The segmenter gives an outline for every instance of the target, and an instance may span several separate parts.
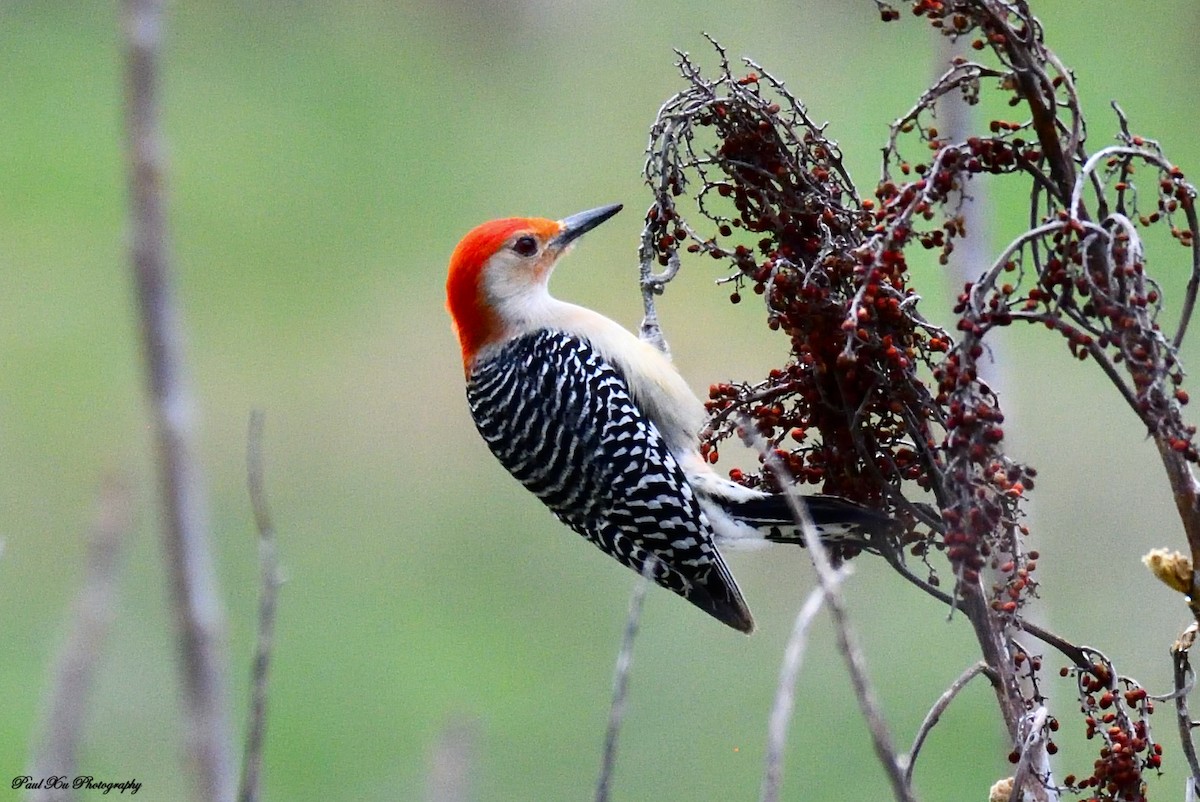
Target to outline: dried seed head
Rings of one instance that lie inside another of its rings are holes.
[[[1177,551],[1171,552],[1166,549],[1153,549],[1142,558],[1143,564],[1150,570],[1152,574],[1165,584],[1181,593],[1187,594],[1191,592],[1192,574],[1192,565],[1189,557]]]

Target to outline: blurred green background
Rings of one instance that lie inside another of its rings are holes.
[[[234,703],[240,733],[253,640],[257,552],[244,482],[245,428],[251,407],[266,410],[267,480],[288,581],[281,594],[266,760],[267,800],[420,799],[435,745],[447,730],[470,733],[473,799],[588,799],[597,772],[613,663],[634,576],[566,531],[494,463],[468,421],[457,351],[443,308],[444,263],[460,235],[482,219],[519,213],[556,217],[617,200],[630,208],[591,235],[555,278],[555,291],[635,327],[640,311],[635,268],[645,133],[660,103],[679,88],[672,47],[714,63],[701,30],[765,64],[831,126],[860,188],[873,186],[888,122],[908,108],[932,75],[938,44],[923,21],[881,25],[872,3],[608,2],[175,2],[168,17],[165,92],[173,243],[200,414],[200,439],[228,624]],[[139,779],[145,799],[184,799],[179,712],[125,237],[118,24],[113,3],[7,2],[0,6],[0,488],[0,779],[24,773],[51,666],[81,572],[85,530],[102,476],[115,471],[133,483],[138,511],[114,629],[96,689],[81,768],[105,780]],[[1046,622],[1068,637],[1105,649],[1122,669],[1162,693],[1170,682],[1166,650],[1187,616],[1179,598],[1147,577],[1137,560],[1150,547],[1184,542],[1150,443],[1090,365],[1074,365],[1057,337],[1017,331],[1007,365],[1010,448],[1042,471],[1033,501]],[[756,799],[769,709],[784,639],[813,578],[803,551],[780,549],[730,558],[761,627],[747,640],[663,592],[649,595],[617,770],[616,799]],[[1195,135],[1200,6],[1189,0],[1144,4],[1036,2],[1051,44],[1077,73],[1095,147],[1111,141],[1110,99],[1120,99],[1138,132],[1161,139],[1179,165],[1200,172],[1200,142]],[[929,704],[977,655],[966,626],[868,558],[845,589],[898,743],[906,745]],[[847,800],[889,796],[824,622],[811,639],[786,766],[788,798]],[[660,307],[680,368],[699,391],[715,380],[758,377],[786,353],[750,303],[734,308],[713,285],[714,262],[693,261]],[[990,692],[971,686],[934,732],[915,775],[923,799],[979,799],[1010,767]],[[1056,681],[1045,689],[1063,720],[1061,774],[1091,770],[1070,686]],[[1151,263],[1172,299],[1185,281],[1186,253],[1174,243],[1152,242]],[[996,243],[1024,217],[1024,196],[1014,187],[994,190]],[[1156,796],[1178,799],[1182,782],[1172,720],[1155,716],[1170,759]],[[947,279],[932,265],[917,270],[927,314],[946,320]]]

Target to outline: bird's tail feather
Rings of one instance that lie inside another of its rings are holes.
[[[867,542],[874,536],[886,534],[895,530],[897,522],[881,512],[836,496],[814,495],[802,497],[818,533],[823,542]],[[739,500],[722,499],[721,506],[726,514],[739,523],[751,527],[765,540],[784,543],[803,543],[803,536],[785,494],[770,494],[754,498]]]

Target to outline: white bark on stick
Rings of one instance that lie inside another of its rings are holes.
[[[185,366],[182,326],[173,291],[166,228],[163,139],[160,124],[159,82],[163,2],[159,0],[122,0],[122,14],[125,54],[125,129],[128,170],[131,252],[155,445],[162,520],[162,534],[172,608],[176,626],[189,762],[195,776],[198,800],[226,802],[234,797],[234,776],[229,719],[226,659],[224,653],[224,620],[210,550],[201,473],[194,454],[193,435],[194,404]]]
[[[116,600],[125,541],[132,526],[132,505],[128,488],[118,481],[110,479],[102,485],[94,518],[87,537],[87,559],[83,580],[74,603],[68,632],[52,672],[53,680],[48,692],[41,736],[31,762],[30,776],[36,781],[50,776],[72,778],[76,773],[88,706],[98,665],[103,655],[111,625],[116,615]],[[31,791],[26,798],[27,802],[64,802],[79,795],[66,788],[48,787]]]
[[[617,754],[617,743],[625,713],[629,678],[632,666],[633,646],[640,627],[642,611],[647,590],[652,582],[656,559],[648,554],[642,569],[642,576],[637,582],[631,595],[627,619],[614,671],[613,689],[602,755],[602,764],[594,795],[595,802],[609,802]]]

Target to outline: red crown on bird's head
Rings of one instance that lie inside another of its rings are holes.
[[[447,281],[447,304],[462,350],[464,365],[468,364],[473,355],[497,333],[500,324],[494,313],[484,302],[481,291],[483,269],[488,260],[518,234],[529,233],[544,241],[558,234],[561,229],[559,222],[543,218],[514,217],[494,220],[482,224],[469,231],[460,241],[451,256]]]

